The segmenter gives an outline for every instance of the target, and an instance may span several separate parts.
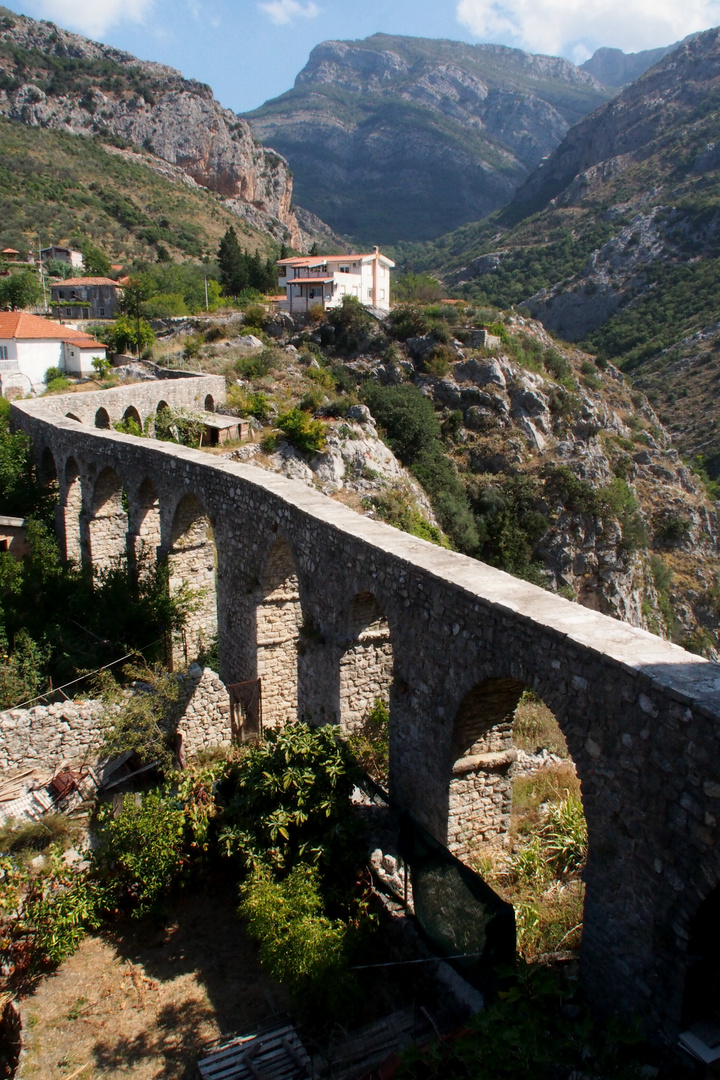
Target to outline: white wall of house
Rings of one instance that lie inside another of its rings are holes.
[[[92,348],[81,348],[72,343],[65,343],[64,354],[64,370],[70,373],[83,375],[91,375],[95,372],[92,363],[93,358],[106,356],[106,350],[99,345]]]
[[[280,303],[281,309],[293,312],[307,311],[320,303],[327,309],[341,305],[346,295],[355,297],[364,305],[390,311],[390,268],[383,264],[382,260],[371,257],[364,260],[328,256],[321,265],[306,267],[286,266],[284,275],[279,277],[279,287],[286,289],[286,299]],[[332,277],[332,282],[324,285],[302,286],[304,278]]]

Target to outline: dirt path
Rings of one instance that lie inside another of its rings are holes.
[[[287,1005],[281,990],[261,970],[254,947],[244,935],[234,910],[234,891],[224,889],[217,895],[204,894],[181,897],[176,907],[176,918],[165,927],[131,926],[120,933],[89,936],[77,952],[39,985],[36,991],[22,1002],[23,1031],[25,1050],[18,1075],[21,1080],[84,1080],[95,1078],[146,1080],[172,1080],[196,1077],[196,1061],[203,1046],[217,1037],[246,1028]]]

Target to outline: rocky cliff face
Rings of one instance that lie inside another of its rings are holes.
[[[143,150],[153,157],[179,167],[199,184],[225,197],[234,210],[279,238],[287,237],[295,245],[303,242],[292,208],[292,181],[286,161],[278,154],[255,143],[249,124],[215,101],[210,87],[184,78],[171,68],[145,61],[55,27],[0,9],[0,114],[25,125],[63,130],[76,135],[93,136]]]
[[[315,47],[293,90],[247,116],[259,138],[279,148],[292,164],[299,201],[340,232],[383,243],[434,236],[465,221],[481,218],[508,201],[517,185],[559,142],[572,124],[609,96],[594,78],[563,59],[532,55],[500,46],[394,37],[379,34],[360,42],[327,41]]]

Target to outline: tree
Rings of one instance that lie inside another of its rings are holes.
[[[97,247],[89,241],[85,241],[81,246],[85,273],[90,276],[108,277],[111,267],[110,261],[106,255]]]
[[[28,307],[39,302],[42,295],[38,277],[33,271],[26,270],[11,276],[0,281],[0,307],[14,311]]]
[[[220,268],[220,280],[225,292],[230,295],[236,295],[244,290],[249,285],[249,272],[233,226],[230,226],[221,240],[218,251],[218,261]]]
[[[116,353],[125,353],[132,349],[139,354],[152,345],[155,339],[155,335],[152,329],[144,319],[130,319],[127,314],[120,314],[110,327],[104,327],[96,331],[96,337],[109,347],[110,351]]]

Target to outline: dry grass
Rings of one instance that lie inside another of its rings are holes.
[[[119,1080],[131,1075],[134,1080],[195,1080],[197,1059],[208,1042],[261,1021],[278,1008],[288,1007],[283,991],[261,970],[254,945],[246,938],[235,912],[235,892],[221,889],[207,894],[177,898],[174,921],[164,928],[144,924],[101,935],[93,935],[21,1004],[26,1051],[21,1076],[25,1080],[67,1080],[78,1071],[78,1080],[103,1077],[107,1080]]]
[[[554,715],[536,694],[527,690],[523,695],[515,713],[513,728],[514,745],[526,751],[533,753],[543,749],[563,758],[569,758],[569,753],[566,741]]]

